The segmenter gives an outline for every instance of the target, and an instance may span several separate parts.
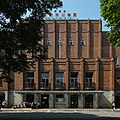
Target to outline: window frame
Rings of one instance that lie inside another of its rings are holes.
[[[63,42],[62,43],[62,39],[59,39],[58,41],[58,45],[61,46],[62,46]]]
[[[80,39],[80,45],[83,46],[85,45],[85,40],[84,39]]]
[[[51,42],[50,39],[47,39],[47,45],[50,46],[51,46]]]

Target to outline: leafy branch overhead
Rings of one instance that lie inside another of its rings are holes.
[[[113,45],[117,47],[120,46],[120,0],[100,0],[100,5],[101,15],[107,23],[106,26],[110,28],[110,30],[108,34],[108,39]]]
[[[39,59],[46,59],[47,55],[46,57],[47,48],[45,48],[42,44],[41,45],[43,36],[42,31],[44,18],[46,14],[50,14],[53,8],[57,8],[62,6],[62,2],[59,0],[0,0],[0,68],[4,71],[8,72],[13,71],[18,72],[16,71],[21,71],[25,70],[29,67],[30,61],[28,61],[28,57],[33,62]]]

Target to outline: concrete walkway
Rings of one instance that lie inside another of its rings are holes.
[[[5,111],[18,112],[56,112],[56,111],[60,112],[64,111],[65,112],[76,111],[80,111],[78,112],[83,111],[90,111],[93,112],[91,111],[95,112],[99,112],[104,111],[108,112],[106,111],[111,112],[112,112],[112,109],[38,109],[24,108],[15,108],[17,109],[9,108],[2,108],[1,109],[4,113]],[[115,112],[120,112],[120,109],[115,109],[114,113]]]

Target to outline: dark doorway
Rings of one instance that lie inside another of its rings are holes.
[[[93,108],[93,95],[85,95],[85,108]]]
[[[26,102],[29,102],[30,103],[34,102],[34,94],[26,94]]]
[[[115,96],[115,106],[116,108],[120,108],[120,96]]]
[[[70,108],[78,108],[78,95],[76,93],[75,95],[71,95],[70,98]]]
[[[5,94],[1,92],[0,93],[0,106],[2,106],[2,103],[5,99]]]
[[[25,105],[26,103],[26,108],[31,108],[32,106],[33,101],[34,103],[34,94],[26,94],[26,101]]]
[[[41,95],[41,108],[49,108],[49,95]]]

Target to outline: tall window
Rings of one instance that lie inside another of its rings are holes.
[[[70,38],[69,43],[71,45],[75,44],[73,43],[73,39],[71,38]]]
[[[91,86],[92,84],[92,79],[93,73],[91,72],[86,72],[85,75],[85,83],[87,86]]]
[[[77,86],[78,80],[78,73],[76,72],[71,72],[70,79],[70,85],[72,85]]]
[[[115,56],[115,65],[118,65],[119,64],[118,57],[119,56]]]
[[[61,47],[62,43],[62,41],[63,40],[59,39],[58,43]]]
[[[43,72],[41,75],[41,82],[44,83],[49,83],[49,73],[47,72]]]
[[[64,73],[63,72],[59,72],[57,73],[56,74],[56,84],[63,84],[64,82]]]
[[[80,45],[85,45],[85,40],[83,39],[80,40]]]
[[[30,71],[32,72],[26,72],[26,82],[29,83],[34,83],[34,72]]]
[[[47,41],[47,45],[50,46],[51,44],[51,42],[49,38]]]

